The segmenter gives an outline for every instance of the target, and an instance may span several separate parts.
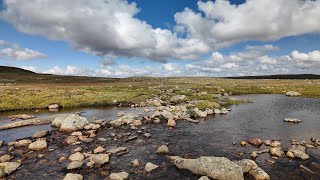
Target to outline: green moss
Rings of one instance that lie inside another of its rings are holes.
[[[196,102],[195,107],[196,107],[200,109],[201,110],[205,110],[207,108],[213,109],[217,109],[221,107],[220,106],[218,103],[210,101],[201,101],[197,103]]]

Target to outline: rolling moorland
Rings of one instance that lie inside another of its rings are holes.
[[[0,111],[27,109],[39,109],[44,108],[53,103],[57,103],[63,107],[82,107],[89,106],[118,105],[127,106],[141,102],[147,99],[159,96],[162,100],[167,100],[173,95],[185,95],[187,100],[206,100],[208,104],[216,102],[212,95],[227,93],[234,95],[249,94],[283,94],[289,91],[296,91],[305,97],[309,97],[320,98],[320,76],[307,74],[305,75],[279,75],[256,77],[253,76],[245,77],[213,78],[205,77],[172,77],[164,78],[142,77],[118,78],[85,77],[81,76],[63,76],[47,74],[39,74],[29,71],[17,68],[0,66]],[[242,103],[232,99],[225,103],[229,104]]]

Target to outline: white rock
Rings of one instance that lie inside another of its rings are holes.
[[[77,114],[61,114],[54,119],[51,125],[54,127],[60,128],[59,129],[59,131],[72,132],[83,129],[85,125],[89,124],[88,119]]]

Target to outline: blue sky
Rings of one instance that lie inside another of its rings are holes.
[[[238,0],[197,1],[193,0],[172,0],[166,3],[159,0],[102,0],[92,1],[80,0],[76,2],[68,2],[61,0],[53,1],[17,1],[3,0],[0,5],[0,65],[20,67],[41,73],[114,77],[143,76],[226,76],[309,73],[320,74],[320,21],[320,2],[308,0],[303,2],[298,0],[287,1],[283,0],[271,0],[267,2],[263,0],[250,1]]]

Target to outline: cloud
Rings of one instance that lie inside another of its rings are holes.
[[[51,0],[41,1],[37,0],[23,1],[15,1],[5,0],[6,9],[1,12],[0,17],[5,20],[11,23],[20,31],[25,33],[41,35],[54,40],[62,40],[71,44],[75,48],[90,53],[101,56],[141,57],[160,61],[164,62],[167,58],[182,59],[196,59],[201,55],[210,51],[209,47],[201,41],[196,39],[182,39],[177,37],[176,33],[166,29],[154,28],[146,22],[135,17],[140,10],[134,2],[129,3],[125,0],[97,0],[93,1],[81,0],[74,1],[56,0]]]
[[[165,71],[172,71],[176,70],[176,68],[175,64],[169,63],[165,64],[162,65],[162,66]]]
[[[114,65],[117,63],[112,59],[108,59],[110,58],[101,60],[102,67],[103,66],[107,66]]]
[[[0,40],[0,46],[2,46],[6,45],[6,41],[2,40]]]
[[[231,53],[228,55],[224,55],[220,52],[216,52],[212,53],[211,57],[206,60],[201,61],[197,61],[186,65],[186,70],[190,75],[192,72],[196,72],[196,74],[201,74],[205,76],[218,76],[222,77],[225,76],[252,75],[275,74],[284,74],[289,73],[293,74],[302,73],[310,73],[319,74],[320,64],[320,51],[314,51],[306,53],[302,53],[296,50],[287,55],[277,56],[271,56],[267,54],[270,51],[278,50],[279,48],[274,46],[268,45],[261,46],[247,46],[244,51],[240,52]]]
[[[320,51],[314,51],[307,53],[299,53],[301,52],[294,50],[296,51],[293,51],[290,55],[289,60],[299,61],[303,61],[318,62],[320,63]]]
[[[320,33],[320,1],[304,0],[289,0],[291,1],[283,0],[248,0],[244,3],[240,5],[232,5],[228,0],[216,0],[215,2],[209,1],[206,2],[198,1],[199,14],[188,8],[181,12],[175,14],[175,19],[177,23],[176,29],[187,34],[188,38],[196,38],[216,47],[226,46],[238,42],[252,40],[260,40],[264,41],[277,40],[284,37],[293,36],[310,33]]]
[[[2,40],[0,40],[0,46],[5,46],[1,49],[0,50],[0,57],[8,59],[11,59],[24,61],[34,59],[42,58],[46,58],[48,56],[40,52],[26,48],[23,48],[16,44],[7,42]]]

